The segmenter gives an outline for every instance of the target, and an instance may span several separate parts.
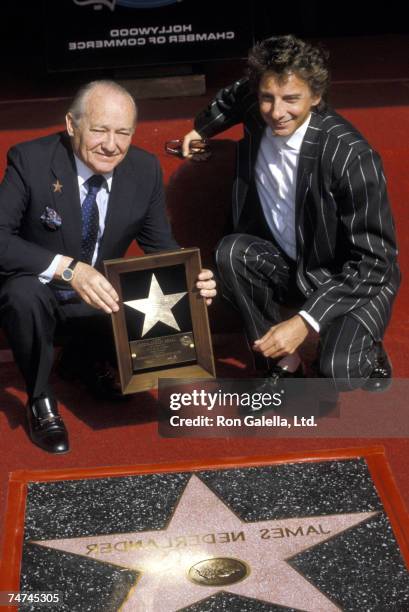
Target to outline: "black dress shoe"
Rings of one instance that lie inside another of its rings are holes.
[[[123,395],[120,386],[116,380],[115,375],[110,367],[107,363],[97,363],[81,374],[80,378],[92,395],[99,400],[105,400],[117,402],[122,402],[127,401],[130,399],[128,395]]]
[[[290,372],[284,369],[277,365],[272,366],[267,373],[267,377],[273,378],[277,380],[300,378],[305,378],[304,367],[301,361],[299,365],[294,372]]]
[[[81,381],[95,398],[99,400],[106,400],[120,402],[128,401],[129,396],[122,394],[121,387],[116,381],[115,375],[108,363],[104,362],[88,363],[81,362],[81,358],[68,350],[63,350],[60,354],[56,369],[59,376],[64,380],[68,382]]]
[[[303,363],[300,363],[298,367],[294,372],[290,372],[276,365],[272,366],[264,375],[260,384],[256,387],[255,392],[259,394],[270,394],[271,398],[275,394],[280,394],[281,398],[280,408],[283,408],[288,395],[292,395],[290,386],[288,383],[292,380],[305,378]],[[255,408],[244,406],[239,407],[239,414],[260,414],[265,411],[274,409],[273,405],[268,405]],[[297,393],[301,392],[300,385],[296,385],[294,391]]]
[[[362,387],[365,390],[373,392],[382,392],[389,388],[392,383],[392,367],[387,354],[383,346],[382,342],[377,342],[376,345],[375,363],[371,374]]]
[[[58,412],[56,402],[53,398],[47,396],[31,400],[27,406],[27,414],[29,434],[32,441],[41,448],[51,453],[56,453],[60,454],[69,452],[69,447],[68,434],[64,424]]]

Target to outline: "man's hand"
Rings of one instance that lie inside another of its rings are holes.
[[[105,277],[91,266],[83,262],[78,262],[74,270],[74,275],[71,284],[74,289],[86,303],[109,314],[113,312],[117,312],[119,308],[118,304],[119,298],[115,290]]]
[[[203,269],[199,274],[196,283],[196,287],[199,291],[201,296],[206,297],[206,304],[209,306],[212,302],[212,298],[216,296],[217,293],[216,288],[216,283],[214,279],[213,271],[207,269]]]
[[[117,304],[119,298],[115,290],[103,275],[89,265],[83,262],[78,262],[75,267],[71,286],[87,304],[108,313],[116,312],[120,309]],[[72,262],[72,257],[61,256],[54,277],[57,280],[61,280],[62,271]]]
[[[192,130],[192,131],[185,135],[183,141],[182,149],[183,155],[183,157],[191,158],[192,157],[192,153],[190,149],[190,142],[196,140],[202,140],[202,136],[195,130]]]
[[[254,342],[253,346],[253,350],[260,352],[266,357],[275,358],[282,357],[289,354],[293,354],[308,336],[311,329],[303,318],[298,314],[285,321],[271,327],[269,331],[262,337]]]

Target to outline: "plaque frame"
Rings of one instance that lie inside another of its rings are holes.
[[[111,315],[121,388],[124,395],[148,390],[157,387],[159,378],[207,378],[216,376],[207,307],[204,299],[195,288],[195,282],[201,269],[200,249],[193,247],[170,251],[158,252],[137,257],[113,259],[104,261],[104,265],[106,277],[118,293],[120,309]],[[190,314],[192,321],[192,329],[195,340],[196,358],[197,362],[186,366],[180,365],[173,367],[145,372],[137,373],[133,371],[131,354],[129,348],[129,339],[126,326],[125,312],[120,278],[122,274],[137,271],[180,265],[184,266],[186,275]]]

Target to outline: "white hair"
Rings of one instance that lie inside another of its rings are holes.
[[[78,91],[73,99],[68,112],[72,117],[75,124],[78,124],[86,111],[86,102],[88,97],[92,92],[95,89],[99,87],[104,87],[128,97],[132,104],[134,109],[134,123],[136,123],[137,115],[137,106],[133,97],[127,89],[115,81],[106,79],[107,80],[96,80],[83,85]]]

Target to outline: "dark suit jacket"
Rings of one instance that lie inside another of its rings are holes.
[[[4,179],[0,187],[0,275],[27,274],[37,275],[47,269],[54,257],[58,253],[79,259],[81,250],[81,209],[76,167],[68,136],[64,133],[59,133],[16,145],[8,152],[8,163]],[[145,252],[179,248],[172,235],[165,211],[162,176],[158,161],[152,154],[131,146],[124,160],[115,168],[109,200],[104,233],[100,246],[96,267],[100,268],[104,259],[122,257],[133,240],[136,239]],[[49,230],[40,219],[47,206],[54,209],[62,219],[62,226],[56,230]],[[58,180],[62,186],[61,192],[55,192],[53,185]]]
[[[352,125],[334,111],[328,110],[321,112],[314,111],[303,141],[298,165],[296,193],[297,285],[305,297],[303,309],[324,327],[336,318],[349,312],[367,328],[375,339],[381,338],[390,317],[392,304],[400,283],[394,225],[386,190],[385,179],[380,158],[363,137]],[[233,225],[236,232],[254,233],[254,225],[249,231],[249,218],[257,219],[259,235],[265,236],[259,199],[247,196],[254,190],[254,168],[261,139],[266,125],[259,112],[257,97],[251,92],[247,79],[243,79],[219,92],[210,105],[195,118],[195,129],[203,136],[210,137],[240,122],[244,124],[244,138],[238,144],[237,173],[233,189]]]

